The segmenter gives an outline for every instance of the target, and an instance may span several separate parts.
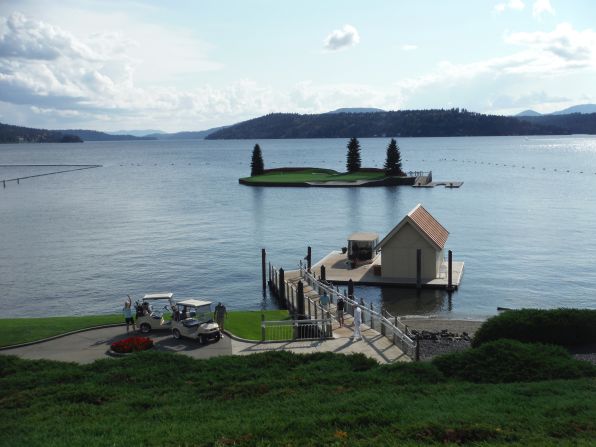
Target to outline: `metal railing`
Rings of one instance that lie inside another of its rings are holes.
[[[343,298],[345,305],[344,311],[353,315],[355,306],[359,305],[362,311],[362,322],[367,325],[387,338],[395,345],[399,347],[405,353],[412,358],[416,358],[417,342],[410,337],[407,333],[407,327],[400,322],[398,318],[393,316],[383,309],[376,311],[372,303],[367,306],[363,300],[357,301],[343,294],[329,283],[324,283],[316,278],[313,274],[309,272],[302,266],[300,266],[300,273],[305,282],[319,295],[327,294],[331,303],[336,303],[339,298]],[[331,315],[337,320],[337,315],[333,313],[334,308],[331,308]]]
[[[319,339],[332,338],[332,327],[330,319],[324,319],[316,320],[307,319],[303,320],[261,321],[261,341],[292,341],[300,339]]]

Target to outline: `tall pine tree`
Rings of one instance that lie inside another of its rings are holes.
[[[358,140],[354,137],[350,139],[350,140],[347,146],[348,149],[347,156],[346,168],[348,173],[360,171],[361,166],[360,145]]]
[[[251,166],[251,176],[263,175],[264,171],[264,164],[262,156],[261,148],[260,148],[259,144],[255,144],[252,155]]]
[[[386,175],[391,176],[403,175],[402,168],[401,156],[400,151],[395,139],[392,138],[387,148],[387,152],[386,159],[384,166],[385,171]]]

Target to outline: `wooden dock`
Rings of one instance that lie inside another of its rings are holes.
[[[381,256],[377,255],[373,260],[371,264],[367,264],[352,268],[346,254],[339,251],[333,251],[326,256],[314,265],[311,270],[317,277],[321,277],[321,266],[325,265],[325,279],[336,284],[347,284],[351,278],[355,285],[389,286],[410,287],[417,287],[417,283],[416,278],[383,278],[381,275],[375,274],[381,264]],[[421,288],[447,289],[448,285],[447,262],[445,260],[441,268],[440,278],[421,278]],[[452,266],[452,285],[453,289],[457,289],[461,281],[463,275],[464,261],[453,261]]]

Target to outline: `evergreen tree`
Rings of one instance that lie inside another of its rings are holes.
[[[251,176],[263,175],[264,171],[264,164],[262,156],[261,148],[260,148],[259,144],[255,144],[252,155],[251,166]]]
[[[386,175],[391,176],[402,175],[402,167],[401,156],[400,151],[395,139],[392,138],[387,148],[387,152],[386,159],[384,166],[385,171]]]
[[[360,170],[361,166],[360,145],[358,140],[354,137],[350,139],[350,140],[347,146],[348,150],[347,155],[347,160],[346,164],[347,172],[356,172]]]

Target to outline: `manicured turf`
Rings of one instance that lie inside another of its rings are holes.
[[[288,310],[270,310],[268,311],[240,311],[228,312],[228,316],[225,323],[225,329],[238,336],[239,337],[251,340],[261,340],[261,315],[264,314],[266,320],[275,321],[285,320],[289,318]]]
[[[94,316],[80,316],[64,317],[30,318],[0,319],[0,347],[29,342],[61,334],[72,331],[106,324],[123,323],[123,315],[98,315]],[[228,312],[228,318],[226,324],[226,329],[240,337],[249,339],[260,340],[261,336],[260,328],[261,314],[265,314],[266,320],[282,320],[288,318],[288,312],[280,310],[271,310],[267,311],[237,311]]]
[[[318,182],[329,181],[346,181],[351,182],[359,180],[373,180],[386,178],[384,172],[369,172],[345,173],[339,173],[335,171],[323,169],[312,168],[300,171],[280,172],[274,172],[259,176],[250,177],[242,179],[250,183],[260,183],[264,182],[271,183],[300,183],[316,181]]]
[[[213,446],[307,446],[314,445],[359,446],[477,445],[488,446],[591,446],[596,438],[596,383],[594,379],[557,380],[531,383],[477,384],[445,378],[431,363],[416,363],[381,366],[360,355],[349,356],[327,353],[303,356],[286,352],[197,360],[181,355],[145,351],[128,358],[100,360],[88,366],[48,361],[29,361],[0,354],[0,445],[53,446],[156,446],[160,445]]]
[[[0,319],[0,346],[5,346],[33,341],[53,336],[72,331],[106,324],[123,323],[123,315],[96,315],[94,316],[60,317]]]

